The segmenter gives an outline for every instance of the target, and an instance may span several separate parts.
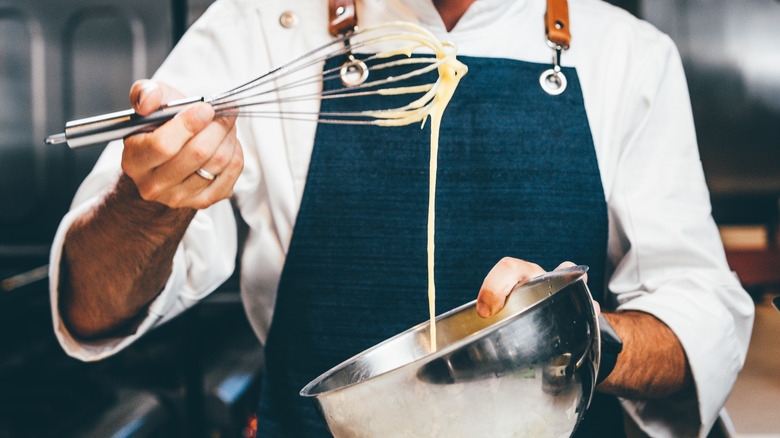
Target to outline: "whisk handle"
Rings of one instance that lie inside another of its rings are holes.
[[[65,132],[46,137],[45,144],[56,144],[66,142],[71,149],[87,146],[127,137],[136,133],[150,131],[171,119],[177,114],[196,102],[204,101],[204,97],[193,97],[170,102],[150,115],[140,116],[132,109],[71,121],[66,124]]]

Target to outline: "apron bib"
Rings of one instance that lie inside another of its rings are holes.
[[[319,124],[305,189],[279,286],[274,318],[267,343],[258,432],[260,437],[331,437],[311,402],[298,395],[302,387],[327,370],[358,353],[428,318],[426,239],[430,142],[429,124],[389,128]],[[565,260],[589,266],[589,286],[596,296],[602,293],[607,238],[607,210],[596,157],[576,71],[564,69],[570,85],[560,96],[549,96],[538,85],[539,74],[548,66],[504,59],[459,57],[469,67],[446,111],[441,126],[436,204],[435,263],[437,315],[475,299],[486,273],[505,255],[532,261],[549,271]],[[323,99],[321,112],[354,110],[347,101]],[[344,59],[332,59],[325,68],[341,65]],[[363,97],[360,104],[371,108],[370,97]],[[586,430],[587,416],[577,436]],[[601,423],[598,436],[606,436]],[[337,85],[326,83],[325,90]]]

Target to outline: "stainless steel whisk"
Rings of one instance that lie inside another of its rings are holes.
[[[68,122],[63,133],[52,135],[45,139],[46,144],[67,143],[71,149],[127,137],[138,132],[151,131],[191,105],[201,101],[211,104],[218,116],[260,117],[308,120],[322,123],[363,124],[398,126],[424,120],[429,113],[441,81],[439,69],[450,57],[455,57],[455,46],[441,42],[425,29],[410,23],[397,22],[371,27],[344,35],[248,82],[228,91],[208,98],[194,97],[170,102],[149,116],[139,116],[132,109]],[[384,107],[359,109],[334,113],[300,110],[281,110],[281,104],[326,99],[359,99],[365,96],[378,96],[387,101]],[[346,60],[335,67],[323,68],[323,63],[334,57],[342,57]],[[324,86],[331,81],[340,81],[338,85]]]

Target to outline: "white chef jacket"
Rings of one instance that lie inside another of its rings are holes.
[[[668,325],[680,339],[689,360],[698,398],[655,401],[620,400],[634,422],[649,436],[670,437],[705,435],[716,419],[745,360],[753,319],[753,303],[729,268],[710,209],[709,196],[701,168],[685,78],[677,50],[668,36],[621,10],[597,0],[569,0],[572,47],[563,53],[562,65],[576,67],[592,132],[609,215],[607,300],[619,310],[647,311]],[[154,77],[190,95],[213,95],[246,81],[332,39],[327,30],[327,2],[299,0],[218,0],[186,34]],[[234,203],[249,228],[242,255],[241,292],[249,320],[262,342],[269,328],[278,283],[302,195],[316,128],[315,123],[242,118],[238,123],[238,134],[244,148],[245,168],[234,188]],[[164,323],[213,291],[232,273],[238,244],[233,206],[225,200],[197,213],[175,254],[172,274],[136,332],[126,337],[87,342],[73,338],[58,315],[58,279],[64,234],[77,216],[98,204],[120,174],[121,142],[111,143],[77,193],[70,213],[64,217],[53,244],[50,268],[52,310],[56,334],[66,353],[83,360],[98,360],[117,352],[157,325]],[[546,43],[543,21],[545,0],[476,0],[449,34],[431,1],[413,0],[358,0],[359,25],[364,28],[383,21],[402,20],[422,24],[441,39],[457,43],[461,55],[507,58],[550,64],[553,53]],[[299,103],[297,109],[311,109],[311,103]]]

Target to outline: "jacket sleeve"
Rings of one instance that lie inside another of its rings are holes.
[[[680,57],[671,40],[664,36],[658,43],[642,52],[647,61],[638,76],[634,78],[632,104],[622,121],[623,146],[617,164],[613,189],[608,203],[611,226],[609,264],[614,271],[608,286],[613,305],[620,311],[642,311],[653,315],[670,327],[678,337],[686,353],[695,384],[695,393],[670,400],[622,400],[622,404],[637,425],[651,436],[706,436],[720,412],[744,363],[752,328],[754,309],[752,301],[728,266],[716,224],[712,218],[709,196],[699,156],[687,86]]]
[[[233,207],[227,199],[197,213],[175,252],[172,272],[164,288],[150,305],[144,318],[134,332],[122,337],[86,342],[75,338],[63,323],[58,310],[60,264],[64,237],[76,218],[101,202],[108,191],[112,188],[121,172],[122,141],[116,141],[108,145],[95,166],[78,190],[68,214],[62,220],[55,237],[50,256],[50,299],[55,333],[66,354],[85,361],[98,360],[114,354],[131,344],[145,333],[176,316],[209,294],[228,278],[234,270],[237,247],[237,228]],[[244,79],[240,75],[244,70],[241,57],[235,57],[234,64],[228,64],[223,54],[225,49],[241,50],[236,44],[242,30],[231,2],[217,2],[190,29],[155,75],[155,79],[166,82],[188,95],[208,95]]]
[[[121,143],[115,143],[108,146],[97,165],[79,189],[71,210],[63,219],[55,236],[50,257],[50,298],[55,334],[66,354],[85,361],[99,360],[114,354],[131,344],[145,333],[176,316],[209,294],[230,276],[234,269],[236,249],[236,224],[231,204],[226,199],[197,213],[185,234],[174,255],[172,272],[163,290],[148,307],[146,315],[134,332],[122,337],[87,342],[74,338],[64,324],[59,314],[59,270],[65,234],[76,218],[102,201],[108,187],[113,186],[119,173],[119,162],[121,155]]]

